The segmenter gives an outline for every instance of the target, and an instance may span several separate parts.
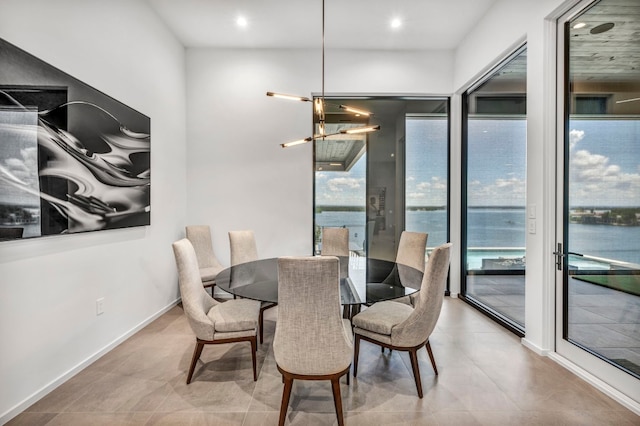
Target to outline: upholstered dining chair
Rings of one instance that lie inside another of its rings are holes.
[[[429,258],[423,278],[415,307],[405,304],[392,301],[387,301],[376,303],[352,318],[355,336],[354,351],[354,378],[357,374],[360,341],[363,340],[394,350],[409,352],[419,398],[423,397],[420,375],[416,351],[425,346],[436,376],[438,372],[429,341],[430,336],[439,317],[443,301],[446,281],[448,273],[451,247],[451,243],[446,243],[434,249]]]
[[[398,272],[400,276],[400,282],[412,285],[413,281],[409,275],[413,272],[411,269],[423,272],[425,267],[426,246],[428,237],[427,233],[404,231],[401,234],[396,255],[396,261]],[[418,293],[395,300],[404,303],[408,303],[415,305],[418,295]],[[408,269],[404,266],[412,268]]]
[[[314,257],[281,257],[278,261],[278,295],[279,305],[273,349],[277,367],[283,377],[284,387],[279,420],[279,425],[283,425],[285,420],[292,388],[293,380],[331,380],[334,403],[339,426],[344,424],[339,379],[344,375],[348,376],[351,363],[352,335],[350,321],[342,318],[340,310],[339,259],[333,256],[316,256]]]
[[[254,382],[257,380],[256,361],[258,317],[261,304],[257,301],[246,299],[231,300],[221,303],[212,298],[202,286],[197,258],[195,251],[189,240],[185,238],[175,242],[172,245],[178,270],[180,290],[184,312],[192,329],[196,336],[196,344],[188,374],[186,384],[190,383],[198,360],[205,344],[221,344],[248,341],[251,345]]]
[[[257,246],[254,232],[251,230],[241,230],[237,231],[228,231],[230,246],[230,262],[232,266],[258,260]],[[277,306],[277,303],[261,302],[259,316],[259,325],[260,329],[259,334],[260,342],[262,345],[264,333],[263,331],[264,317],[264,310]]]
[[[218,260],[214,253],[211,236],[211,231],[209,225],[190,225],[185,227],[186,238],[191,242],[196,253],[201,278],[203,286],[211,289],[211,294],[213,297],[215,284],[215,279],[219,272],[225,269]]]
[[[339,258],[340,264],[340,277],[344,278],[349,276],[349,229],[347,228],[326,227],[322,229],[322,241],[321,256],[335,256]]]

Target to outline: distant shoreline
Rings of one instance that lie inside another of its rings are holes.
[[[365,212],[365,206],[354,206],[332,205],[316,205],[316,212],[329,211],[340,211]],[[406,211],[439,211],[446,210],[447,206],[407,206]],[[525,206],[470,206],[469,209],[488,209],[511,210],[525,210]]]
[[[338,205],[316,205],[316,211],[365,211],[366,206]],[[623,210],[640,212],[640,207],[612,207],[608,206],[588,207],[577,206],[571,208],[572,211],[589,210],[609,210],[614,211]],[[488,209],[511,210],[525,210],[526,206],[510,206],[498,205],[494,206],[490,205],[483,205],[481,206],[468,206],[467,209]],[[405,210],[412,211],[433,211],[446,210],[447,206],[407,206]]]

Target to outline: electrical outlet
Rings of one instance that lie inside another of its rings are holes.
[[[534,219],[529,219],[528,224],[528,230],[529,234],[536,234],[536,220]]]
[[[102,315],[104,312],[104,298],[100,298],[96,300],[96,315]]]

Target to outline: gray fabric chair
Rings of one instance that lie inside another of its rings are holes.
[[[335,257],[283,257],[278,260],[278,291],[279,309],[273,347],[277,367],[283,376],[284,387],[279,424],[283,425],[285,420],[294,379],[305,380],[331,380],[334,402],[339,426],[344,424],[339,379],[346,374],[348,379],[352,353],[352,335],[350,321],[341,317],[339,279],[339,260]]]
[[[257,247],[254,232],[251,230],[243,230],[239,231],[229,231],[230,253],[230,262],[232,266],[253,261],[258,260]]]
[[[322,241],[321,256],[335,256],[339,258],[340,262],[340,278],[345,278],[349,276],[349,228],[324,227],[322,231]]]
[[[210,227],[207,225],[191,225],[185,227],[186,238],[191,242],[196,253],[201,278],[203,286],[211,289],[211,294],[213,297],[215,284],[215,279],[219,272],[225,269],[220,263],[215,255],[212,244]]]
[[[415,381],[419,397],[423,397],[422,388],[417,357],[417,351],[425,345],[436,375],[438,374],[434,358],[429,341],[429,337],[435,327],[441,310],[449,267],[451,243],[446,243],[434,249],[429,258],[415,308],[409,305],[392,301],[387,301],[376,303],[362,312],[354,316],[353,321],[355,337],[354,366],[354,377],[356,377],[358,361],[360,340],[365,340],[390,349],[409,352]]]
[[[403,231],[401,235],[396,256],[396,263],[406,265],[418,270],[424,271],[426,246],[428,237],[427,233]]]
[[[426,247],[428,237],[427,233],[403,231],[401,235],[396,256],[397,269],[401,282],[413,287],[414,280],[412,278],[413,273],[412,269],[424,272],[425,265]],[[412,295],[395,300],[397,301],[415,306],[418,294],[412,294]],[[419,281],[416,289],[420,288]],[[403,268],[403,265],[410,267],[408,268]]]
[[[230,261],[232,266],[249,262],[259,260],[254,232],[251,230],[241,230],[239,231],[229,231],[230,253]],[[263,331],[264,317],[264,310],[277,306],[277,303],[261,302],[259,317],[259,323],[260,329],[259,334],[260,342],[262,345],[264,333]]]
[[[257,332],[260,303],[249,299],[230,300],[223,303],[218,302],[210,296],[202,286],[196,254],[192,245],[187,238],[172,243],[179,277],[179,284],[183,308],[189,323],[196,336],[196,344],[188,374],[186,384],[190,383],[197,362],[205,344],[220,344],[247,341],[251,344],[253,371],[253,379],[257,380],[256,364]]]

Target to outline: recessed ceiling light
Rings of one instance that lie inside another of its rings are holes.
[[[582,28],[586,26],[586,23],[582,22],[579,22],[575,24],[572,28],[574,29],[578,29]]]
[[[402,26],[402,22],[400,18],[393,18],[391,22],[391,27],[395,29],[399,28]]]
[[[603,33],[612,29],[615,25],[615,24],[610,22],[608,23],[601,24],[591,29],[590,32],[592,34],[599,34]]]
[[[239,16],[236,20],[236,22],[237,26],[243,28],[247,27],[248,23],[247,19],[243,16]]]

